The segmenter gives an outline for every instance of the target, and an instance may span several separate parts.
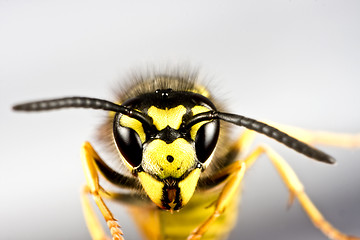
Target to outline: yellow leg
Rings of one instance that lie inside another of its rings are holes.
[[[315,226],[321,230],[325,235],[331,239],[338,240],[360,240],[360,238],[356,237],[349,236],[342,233],[332,226],[322,215],[316,207],[312,202],[305,192],[302,184],[293,170],[282,157],[270,148],[265,146],[260,146],[245,159],[245,163],[247,166],[252,164],[260,155],[264,153],[268,156],[282,178],[289,190],[291,195],[291,199],[296,197],[306,212],[308,216]]]
[[[245,130],[229,149],[231,151],[242,154],[240,155],[242,156],[246,156],[257,134],[256,132],[249,130]]]
[[[215,209],[212,215],[204,222],[199,226],[189,235],[188,240],[197,240],[201,238],[206,232],[211,225],[224,211],[229,202],[237,193],[243,177],[246,170],[247,166],[251,166],[258,156],[253,153],[247,158],[248,160],[247,162],[243,161],[236,161],[224,168],[218,173],[211,177],[215,180],[223,178],[225,176],[227,176],[225,185],[217,200],[215,205]],[[229,152],[233,152],[237,153],[246,154],[249,149],[251,144],[256,136],[255,132],[246,129],[243,133],[234,143],[229,149]]]
[[[81,200],[84,216],[90,235],[92,239],[101,240],[109,240],[109,239],[106,235],[90,203],[88,196],[87,196],[90,192],[88,186],[84,186],[81,196]]]
[[[227,177],[226,183],[219,196],[215,205],[215,210],[211,216],[202,224],[193,231],[188,238],[188,240],[196,240],[201,238],[206,232],[212,223],[225,211],[226,207],[234,196],[238,192],[239,186],[246,170],[245,163],[240,163],[237,161],[230,165],[233,172]]]
[[[102,190],[99,184],[98,174],[96,168],[95,159],[101,159],[92,147],[90,143],[86,142],[82,145],[81,154],[81,158],[84,171],[87,183],[87,186],[85,186],[83,195],[82,200],[85,218],[92,238],[97,240],[98,239],[107,239],[107,238],[97,218],[84,194],[89,193],[93,196],[95,202],[106,221],[111,233],[113,240],[123,240],[122,234],[123,234],[116,220],[104,202],[100,194]]]
[[[215,179],[220,179],[225,176],[228,176],[224,187],[216,203],[214,213],[202,224],[194,230],[188,238],[190,240],[200,239],[210,226],[223,212],[230,199],[236,194],[242,179],[246,170],[250,168],[255,161],[264,153],[268,156],[282,178],[290,192],[290,202],[296,198],[297,198],[312,222],[318,228],[328,237],[335,240],[360,240],[360,238],[345,235],[332,226],[329,222],[327,222],[319,211],[306,194],[303,186],[295,173],[283,158],[270,148],[265,146],[259,146],[244,159],[233,163],[223,169],[217,174],[212,177]],[[352,136],[348,135],[344,138],[338,138],[339,134],[319,134],[314,138],[310,139],[311,132],[297,129],[296,137],[300,140],[308,141],[307,142],[327,144],[343,147],[348,147],[357,146],[359,141],[358,136]],[[242,136],[231,146],[230,151],[236,151],[247,152],[250,145],[254,138],[255,134],[253,131],[245,130]],[[331,135],[332,135],[332,140],[327,142],[323,139]]]
[[[313,145],[319,144],[324,145],[339,147],[346,148],[360,148],[360,133],[355,134],[335,133],[323,131],[316,131],[306,130],[301,128],[290,126],[274,123],[268,123],[272,126],[277,128],[282,131],[283,131],[299,140],[307,143]]]

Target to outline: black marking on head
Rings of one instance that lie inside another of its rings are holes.
[[[132,167],[136,167],[140,165],[142,161],[142,154],[143,146],[139,136],[138,135],[133,129],[126,127],[121,126],[119,123],[121,115],[121,114],[117,113],[115,116],[113,124],[113,131],[115,142],[119,150],[126,160]]]
[[[159,89],[152,93],[146,93],[125,101],[122,105],[130,108],[139,110],[140,112],[147,113],[147,111],[152,105],[160,109],[173,108],[177,106],[182,105],[190,110],[192,108],[197,105],[208,107],[209,109],[216,110],[214,104],[207,98],[199,94],[191,92],[181,91],[173,91],[170,89],[161,90]]]
[[[167,144],[171,143],[177,139],[179,138],[183,138],[188,141],[191,141],[190,134],[187,132],[183,132],[172,128],[168,126],[167,127],[158,132],[151,137],[154,139],[160,139],[167,143]]]
[[[160,94],[161,98],[164,100],[165,100],[169,97],[169,93],[173,91],[172,90],[171,88],[167,89],[157,89],[155,92],[155,94]]]
[[[174,157],[170,155],[167,156],[167,161],[171,163],[172,162],[174,161]]]
[[[178,210],[182,208],[182,200],[180,196],[180,189],[178,186],[178,181],[174,179],[170,178],[169,178],[167,179],[166,179],[164,188],[163,189],[163,199],[161,200],[163,208],[168,210],[172,209],[174,210]]]

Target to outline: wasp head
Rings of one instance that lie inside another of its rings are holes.
[[[148,117],[149,123],[145,124],[136,119],[119,113],[114,116],[114,136],[115,142],[126,164],[139,179],[145,191],[151,200],[162,209],[177,210],[183,207],[191,198],[195,190],[202,171],[209,163],[219,135],[219,120],[203,121],[190,127],[186,127],[186,122],[198,113],[214,110],[212,103],[204,97],[198,94],[187,92],[179,92],[168,90],[158,90],[154,93],[141,95],[124,103],[123,105],[140,112]]]

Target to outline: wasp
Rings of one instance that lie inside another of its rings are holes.
[[[100,139],[107,144],[116,156],[117,169],[103,159],[88,141],[83,144],[81,150],[81,158],[86,180],[82,195],[83,212],[92,239],[107,239],[107,235],[93,210],[89,197],[91,195],[106,222],[113,239],[122,239],[126,236],[104,200],[108,199],[127,204],[132,216],[146,239],[226,239],[235,225],[240,188],[245,173],[261,155],[266,155],[275,167],[290,192],[290,200],[297,199],[314,225],[330,239],[343,240],[359,240],[360,238],[345,235],[330,224],[322,215],[307,195],[302,184],[292,169],[284,159],[270,147],[266,145],[251,147],[256,134],[263,134],[310,158],[330,165],[336,161],[329,155],[313,147],[313,143],[321,143],[350,146],[360,143],[356,136],[341,136],[334,134],[313,134],[304,130],[295,131],[291,128],[285,131],[260,121],[243,116],[225,112],[208,89],[198,83],[196,74],[178,74],[156,74],[138,77],[118,96],[115,102],[89,97],[69,97],[19,104],[12,108],[17,111],[41,111],[65,108],[85,108],[105,110],[109,112],[108,118],[100,128]],[[234,142],[230,137],[230,124],[246,128]],[[111,182],[119,190],[104,190],[99,180]]]

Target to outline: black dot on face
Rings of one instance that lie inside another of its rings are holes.
[[[171,163],[172,162],[174,161],[174,157],[170,155],[167,156],[167,161]]]

